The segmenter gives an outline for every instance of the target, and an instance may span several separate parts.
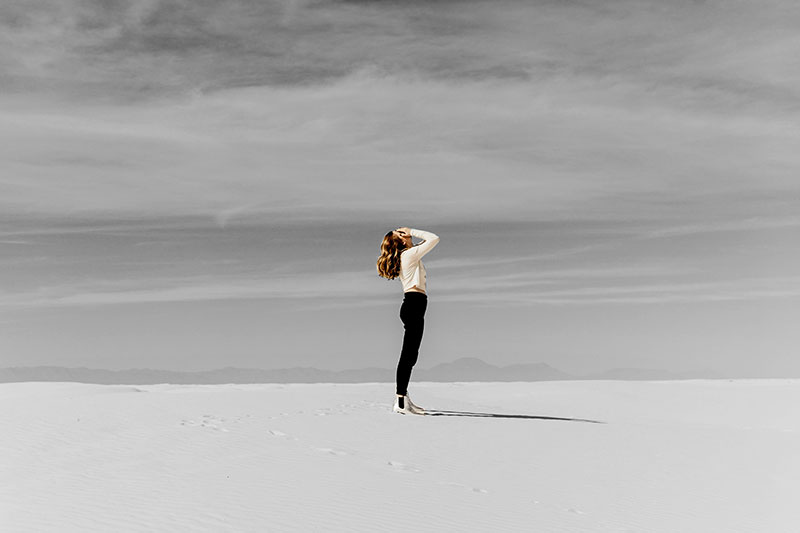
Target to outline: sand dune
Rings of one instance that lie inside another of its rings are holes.
[[[13,383],[0,385],[2,433],[0,437],[0,531],[96,531],[404,531],[673,532],[796,532],[800,526],[800,380],[700,380],[692,381],[574,381],[523,383],[412,383],[411,395],[421,407],[463,412],[461,416],[402,416],[391,412],[392,384],[106,385],[67,383]],[[524,415],[598,421],[503,418],[486,414]]]

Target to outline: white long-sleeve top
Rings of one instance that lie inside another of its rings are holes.
[[[400,279],[402,283],[404,293],[415,286],[422,291],[426,291],[426,273],[421,258],[435,247],[440,240],[439,236],[431,232],[422,230],[409,228],[409,233],[414,237],[425,239],[422,243],[408,248],[401,253],[401,264]]]

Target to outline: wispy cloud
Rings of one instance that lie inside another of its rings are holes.
[[[787,228],[800,227],[800,216],[790,216],[774,217],[762,216],[738,220],[725,220],[712,223],[665,227],[646,232],[641,238],[655,238],[718,232],[740,232]]]
[[[480,289],[471,293],[440,294],[439,301],[456,302],[468,302],[479,307],[506,307],[510,305],[528,306],[545,305],[645,304],[692,303],[734,301],[760,301],[774,299],[790,299],[800,297],[800,277],[776,277],[774,278],[763,278],[741,279],[717,282],[697,282],[613,285],[556,289],[528,287],[511,291],[498,292]]]
[[[661,217],[667,222],[689,215],[687,197],[710,218],[736,218],[765,208],[791,191],[795,174],[788,153],[798,138],[770,125],[771,117],[743,128],[732,119],[710,118],[700,123],[695,113],[677,126],[675,110],[640,116],[620,102],[602,113],[530,100],[531,85],[480,81],[455,85],[441,81],[411,81],[396,77],[377,78],[358,76],[322,87],[289,90],[269,88],[227,91],[178,105],[144,104],[128,107],[52,107],[27,113],[17,109],[0,113],[18,118],[0,129],[5,193],[0,201],[7,212],[156,213],[215,217],[220,224],[239,213],[275,213],[275,217],[340,219],[368,210],[392,213],[433,211],[441,220],[462,221],[475,211],[497,220],[509,214],[523,219],[529,213],[552,217],[579,214],[600,219]],[[774,154],[762,151],[765,144],[785,153],[783,169],[773,166]],[[397,183],[409,191],[422,191],[411,204],[397,191]],[[758,166],[769,169],[769,176],[752,177]],[[757,134],[760,143],[748,142]]]
[[[636,267],[585,268],[530,272],[502,275],[484,279],[476,287],[474,278],[451,276],[437,281],[435,299],[441,302],[469,302],[479,306],[512,305],[581,305],[603,303],[648,303],[697,302],[791,298],[800,295],[800,276],[753,277],[713,281],[662,281],[684,278],[694,272],[681,272],[669,267],[652,266],[648,268]],[[184,276],[168,279],[142,281],[137,279],[118,280],[45,287],[27,291],[4,293],[0,305],[7,310],[16,308],[69,307],[146,303],[262,299],[290,299],[292,305],[302,309],[348,307],[368,307],[397,301],[399,285],[393,284],[394,291],[390,294],[379,284],[389,285],[382,279],[369,284],[366,271],[348,271],[322,274],[271,276],[247,279],[241,277],[226,279],[222,276]]]
[[[254,279],[238,277],[227,279],[223,276],[185,276],[157,279],[123,279],[45,286],[32,290],[14,292],[8,291],[3,294],[0,306],[6,308],[84,306],[144,303],[283,298],[298,299],[332,297],[341,297],[352,293],[353,288],[363,284],[364,273],[340,272],[317,276],[285,276],[267,275]]]

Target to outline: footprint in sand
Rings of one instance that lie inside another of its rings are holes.
[[[346,451],[345,453],[344,451],[331,448],[324,448],[316,447],[318,448],[313,448],[317,451],[337,456],[341,456],[348,455]]]
[[[398,471],[418,473],[423,471],[416,467],[395,461],[389,460],[387,464],[392,467]]]
[[[229,430],[221,426],[225,422],[225,418],[217,418],[210,415],[204,415],[200,421],[183,419],[180,424],[182,425],[198,427],[203,427],[217,431],[228,432]]]
[[[192,420],[182,420],[180,425],[198,427],[202,427],[210,429],[217,431],[226,432],[230,431],[226,428],[217,426],[217,425],[203,421],[199,422]]]
[[[549,503],[544,503],[538,500],[532,499],[531,503],[538,506],[547,507],[551,509],[555,509],[559,508],[565,512],[578,515],[582,515],[586,514],[585,512],[575,508],[560,508],[557,504]]]
[[[486,489],[477,487],[473,487],[459,483],[455,482],[439,482],[439,484],[446,485],[455,486],[469,490],[478,493],[487,494],[490,492]]]
[[[220,431],[228,432],[229,430],[221,426],[225,422],[225,418],[218,418],[207,414],[203,416],[203,421],[201,422],[201,426]]]

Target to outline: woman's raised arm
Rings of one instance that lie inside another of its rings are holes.
[[[418,260],[434,248],[438,244],[440,240],[439,236],[431,232],[417,229],[409,228],[409,233],[414,237],[420,238],[425,240],[421,244],[414,246],[403,251],[403,256],[409,255],[411,260]]]

